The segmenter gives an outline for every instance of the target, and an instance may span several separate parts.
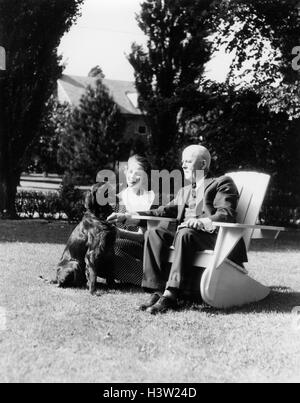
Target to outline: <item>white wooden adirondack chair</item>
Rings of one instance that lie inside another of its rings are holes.
[[[241,238],[243,237],[248,251],[252,238],[264,238],[267,231],[276,237],[285,228],[255,225],[267,190],[270,179],[269,175],[253,172],[239,172],[227,174],[234,180],[240,194],[240,198],[237,210],[237,224],[218,223],[214,223],[214,226],[219,227],[219,231],[216,245],[214,251],[208,251],[195,253],[194,268],[205,268],[201,281],[200,287],[203,300],[209,305],[216,308],[228,308],[232,307],[260,301],[266,298],[270,293],[270,289],[251,278],[245,268],[239,266],[228,259],[228,257]],[[147,219],[150,227],[158,224],[157,218],[149,217],[142,217]],[[175,251],[171,247],[169,259],[169,263],[173,263]],[[167,222],[169,219],[162,219],[161,222]]]

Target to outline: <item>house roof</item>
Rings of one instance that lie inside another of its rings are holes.
[[[134,100],[137,95],[137,91],[133,82],[103,79],[103,83],[107,88],[116,103],[120,108],[122,114],[141,115],[142,113],[135,104]],[[95,87],[98,79],[91,77],[86,77],[63,75],[59,81],[59,83],[70,103],[75,106],[79,106],[81,97],[85,94],[88,86]]]

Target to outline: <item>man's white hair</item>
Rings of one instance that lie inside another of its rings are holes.
[[[197,158],[205,160],[207,164],[207,170],[209,170],[211,163],[212,158],[211,155],[209,151],[206,147],[199,145],[192,145],[186,148],[185,148],[184,152],[192,153],[190,154],[194,156],[192,157],[197,157]]]

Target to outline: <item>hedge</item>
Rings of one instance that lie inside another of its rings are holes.
[[[64,186],[59,193],[46,193],[30,191],[22,191],[18,192],[16,200],[16,210],[20,218],[35,218],[59,220],[62,219],[67,219],[71,221],[80,221],[84,212],[84,193],[81,191],[70,186]],[[260,215],[260,222],[269,225],[282,225],[292,227],[300,227],[300,209],[280,206],[273,206],[266,203]]]
[[[21,218],[35,218],[57,220],[67,219],[71,221],[80,221],[84,212],[84,196],[82,192],[78,190],[75,190],[66,195],[65,192],[56,193],[52,192],[47,193],[32,191],[18,191],[16,199],[16,209],[17,215]]]

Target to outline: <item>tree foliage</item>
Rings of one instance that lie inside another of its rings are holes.
[[[205,82],[205,91],[193,105],[193,109],[185,110],[182,117],[182,130],[185,135],[186,144],[201,143],[213,151],[213,174],[220,175],[230,171],[243,170],[252,170],[272,174],[272,179],[268,203],[270,207],[268,211],[268,220],[274,223],[288,224],[288,219],[290,212],[300,206],[300,193],[299,189],[300,175],[300,148],[299,121],[295,119],[291,121],[286,112],[271,112],[268,106],[257,106],[261,99],[259,94],[250,89],[237,89],[232,85]]]
[[[66,123],[61,135],[58,159],[61,166],[65,169],[67,176],[71,177],[74,182],[79,184],[94,183],[97,172],[108,167],[113,168],[115,162],[117,162],[122,151],[124,127],[125,123],[124,119],[118,107],[110,95],[100,79],[95,87],[88,87],[86,94],[82,98],[79,107],[73,110],[68,121],[64,119],[62,124]]]
[[[61,60],[57,53],[61,38],[70,28],[78,16],[83,0],[0,0],[0,44],[6,48],[7,54],[7,71],[0,83],[0,212],[6,210],[10,215],[14,215],[14,201],[26,150],[37,136],[42,119],[46,109],[47,102],[56,87],[56,82],[62,72]]]
[[[63,104],[59,103],[56,97],[52,95],[47,104],[47,111],[44,115],[39,131],[38,139],[34,139],[31,146],[27,148],[27,153],[25,154],[24,171],[39,173],[55,173],[62,174],[63,170],[58,161],[58,153],[61,138],[66,129],[66,126],[71,114],[72,108],[69,104],[65,103]]]
[[[178,135],[178,126],[177,115],[184,103],[185,99],[190,98],[197,89],[204,70],[204,66],[210,56],[210,44],[207,38],[209,26],[208,9],[214,2],[210,0],[146,0],[141,4],[142,9],[137,19],[140,27],[147,37],[147,50],[137,44],[133,44],[129,60],[135,71],[136,84],[140,97],[139,101],[141,109],[146,113],[152,130],[151,141],[151,152],[156,158],[156,164],[171,168],[176,164],[173,156],[181,141]]]
[[[300,44],[300,15],[299,8],[300,4],[298,0],[220,0],[214,14],[214,28],[217,33],[215,43],[216,47],[225,44],[228,52],[233,52],[234,55],[228,80],[233,85],[246,79],[246,84],[262,96],[259,105],[268,106],[272,112],[278,113],[283,112],[288,114],[290,119],[296,119],[300,117],[299,99],[300,89],[300,73],[292,69],[293,49]]]
[[[97,66],[93,67],[90,71],[88,75],[88,77],[94,78],[98,78],[103,79],[105,78],[105,75],[102,69],[98,64]]]
[[[137,86],[141,95],[140,104],[150,117],[152,129],[152,151],[163,159],[163,155],[170,159],[170,150],[176,150],[182,141],[185,146],[191,142],[201,142],[214,151],[214,169],[216,174],[238,169],[251,169],[272,173],[272,203],[278,206],[300,206],[300,195],[298,185],[300,178],[300,160],[299,119],[300,115],[299,84],[299,73],[292,69],[292,49],[299,44],[300,23],[298,6],[300,1],[262,0],[221,0],[213,2],[194,2],[195,9],[191,3],[184,1],[168,2],[147,0],[142,5],[142,11],[139,17],[140,26],[148,37],[147,50],[134,44],[130,60],[135,69]],[[203,74],[206,62],[211,54],[223,45],[234,56],[226,82],[220,85],[204,79]],[[188,32],[192,51],[198,56],[196,61],[188,54],[184,54],[185,48],[174,44],[188,44],[181,38]],[[181,62],[184,58],[185,66],[194,66],[195,70],[187,68],[185,79],[181,81]],[[198,27],[194,33],[184,25],[188,18],[190,27]],[[177,37],[173,34],[172,25],[178,29]],[[204,7],[200,13],[198,7]]]

